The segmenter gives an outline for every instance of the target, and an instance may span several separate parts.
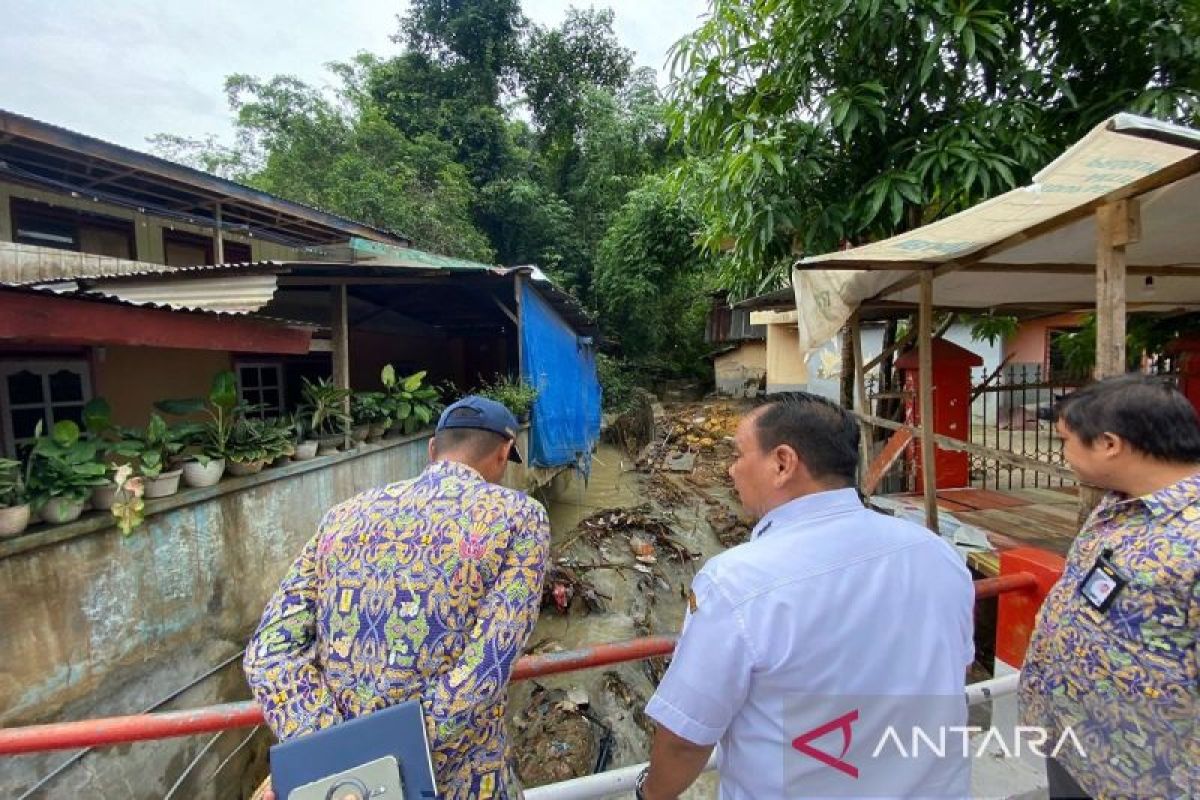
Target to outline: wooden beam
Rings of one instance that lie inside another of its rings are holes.
[[[222,351],[263,354],[304,354],[308,352],[313,329],[287,326],[241,316],[172,311],[12,290],[0,292],[0,341],[36,345],[110,346],[115,345]]]
[[[933,300],[933,272],[923,271],[920,277],[920,301],[918,327],[919,367],[919,399],[921,419],[922,476],[925,506],[926,526],[935,533],[939,531],[936,489],[936,451],[933,437],[934,425],[932,336]]]
[[[349,343],[348,298],[347,286],[342,285],[331,288],[331,320],[333,381],[336,386],[346,390],[350,390]],[[345,411],[349,414],[349,400],[348,395],[343,405]],[[349,444],[350,432],[347,428],[344,439],[345,445]]]
[[[933,440],[941,449],[967,453],[991,459],[1010,466],[1037,472],[1066,480],[1077,481],[1077,476],[1068,468],[1006,451],[974,444],[942,435],[933,435]],[[860,420],[869,425],[896,431],[906,431],[918,438],[923,436],[922,428],[874,416],[854,413]]]
[[[860,414],[865,413],[866,396],[865,372],[863,362],[863,355],[861,335],[861,322],[859,314],[855,313],[852,317],[849,328],[852,351],[854,382],[854,395],[853,409]],[[867,430],[860,430],[860,485],[866,492],[866,483],[865,479],[870,465],[871,442],[872,438]]]
[[[224,242],[222,222],[222,207],[220,202],[215,204],[214,214],[215,240],[215,259],[217,264],[225,264],[225,259]]]
[[[1126,337],[1126,245],[1137,241],[1139,225],[1136,202],[1120,201],[1113,204],[1099,207],[1096,212],[1096,305],[1097,327],[1095,378],[1124,374],[1126,367],[1125,341]]]
[[[518,360],[517,373],[518,378],[524,378],[524,365],[523,326],[523,307],[522,292],[523,276],[519,271],[514,274],[514,293],[517,318],[516,327]]]
[[[494,296],[490,296],[493,301],[496,305],[514,324],[519,326],[520,322],[518,316],[506,306],[499,299]]]

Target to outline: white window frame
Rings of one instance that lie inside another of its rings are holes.
[[[262,378],[265,371],[274,371],[276,383],[265,387],[278,389],[279,403],[275,409],[266,409],[260,413],[266,416],[281,416],[286,408],[285,388],[282,362],[274,361],[236,361],[234,369],[238,392],[239,401],[246,402],[242,380],[242,369],[251,368],[259,370],[259,387],[248,387],[252,391],[256,391],[261,395],[263,387]]]
[[[0,360],[0,415],[2,421],[4,452],[10,458],[16,457],[18,444],[29,441],[25,438],[18,442],[15,436],[12,415],[14,411],[42,408],[44,420],[48,420],[50,427],[57,421],[54,414],[55,407],[84,407],[92,398],[92,387],[91,364],[86,359],[56,360],[28,359],[19,361]],[[26,370],[42,377],[42,403],[13,405],[9,396],[8,377]],[[62,371],[74,372],[81,376],[82,400],[76,401],[55,403],[50,391],[50,375]]]

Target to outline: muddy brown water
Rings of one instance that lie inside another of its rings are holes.
[[[578,598],[566,615],[553,606],[543,608],[529,645],[537,653],[652,635],[677,633],[683,620],[690,581],[705,559],[725,550],[707,520],[715,509],[737,507],[731,489],[715,480],[698,487],[675,475],[668,478],[681,488],[682,501],[665,504],[654,499],[649,475],[635,471],[631,459],[612,446],[602,445],[596,452],[589,480],[574,479],[568,487],[540,498],[547,506],[552,528],[552,558],[570,557],[581,563],[620,563],[627,568],[580,570],[606,598],[603,611],[588,613]],[[659,660],[578,671],[515,684],[510,689],[509,725],[519,766],[528,786],[563,779],[564,773],[591,774],[605,730],[611,730],[609,769],[644,762],[648,757],[652,725],[642,711],[665,664]],[[598,547],[576,535],[578,523],[602,510],[648,506],[651,514],[668,522],[675,540],[698,556],[691,562],[678,562],[659,546],[652,576],[634,570],[628,531],[617,530],[602,538]],[[586,700],[595,742],[590,750],[578,741],[570,724],[531,726],[528,721],[562,716],[547,699]],[[685,797],[714,797],[715,776],[706,774]]]

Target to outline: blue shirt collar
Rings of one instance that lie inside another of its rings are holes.
[[[851,488],[824,491],[799,497],[776,507],[764,515],[752,531],[750,538],[752,541],[770,533],[775,533],[806,521],[841,513],[845,513],[862,509],[863,505],[856,489]]]

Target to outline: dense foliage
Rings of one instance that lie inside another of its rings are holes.
[[[893,234],[966,207],[1020,183],[1098,121],[1119,110],[1196,123],[1200,100],[1200,15],[1193,0],[711,0],[710,13],[673,51],[671,84],[664,99],[654,70],[634,69],[633,53],[618,42],[611,10],[571,9],[555,29],[531,23],[516,0],[412,0],[394,38],[405,50],[390,59],[362,53],[348,63],[331,65],[337,89],[322,92],[291,77],[229,76],[226,87],[239,138],[235,147],[165,135],[154,138],[158,152],[275,193],[407,234],[423,249],[508,265],[537,264],[597,314],[618,355],[656,374],[699,372],[706,291],[724,287],[740,297],[781,283],[794,256]],[[1002,335],[1010,320],[982,320],[984,338]]]

